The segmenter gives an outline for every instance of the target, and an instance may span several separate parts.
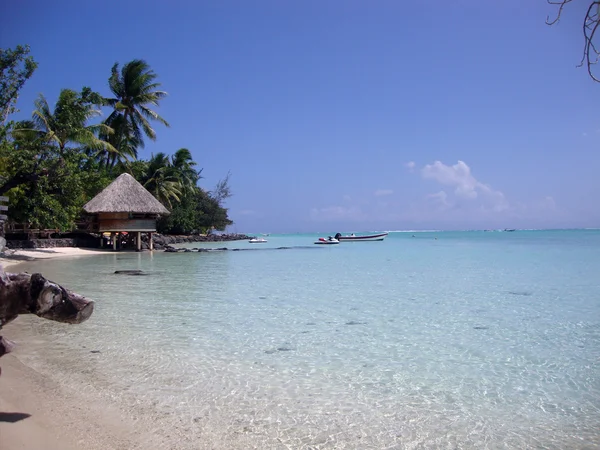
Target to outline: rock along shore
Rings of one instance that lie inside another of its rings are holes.
[[[206,235],[163,235],[156,233],[153,236],[153,245],[155,249],[159,250],[168,248],[175,244],[201,242],[223,242],[241,240],[248,240],[253,237],[242,234],[233,233],[229,234],[222,234],[218,235],[214,234]],[[142,249],[148,249],[148,242],[142,238]]]
[[[7,240],[6,247],[10,249],[29,249],[69,247],[96,248],[100,248],[100,236],[86,233],[66,233],[58,238],[32,239],[15,240],[11,239]],[[221,242],[241,240],[248,240],[252,238],[244,234],[231,233],[225,234],[195,235],[164,235],[157,233],[153,233],[153,247],[158,250],[169,248],[174,244],[201,242]],[[142,236],[142,249],[145,250],[149,249],[148,240],[148,236],[144,233]]]

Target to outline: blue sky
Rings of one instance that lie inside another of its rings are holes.
[[[209,189],[230,170],[234,196],[227,202],[236,232],[261,232],[361,230],[580,227],[600,227],[600,153],[598,147],[600,131],[596,102],[600,86],[589,78],[584,68],[577,68],[582,52],[581,19],[585,3],[570,6],[559,24],[549,28],[544,20],[556,10],[543,0],[459,1],[254,1],[103,1],[17,1],[0,5],[0,44],[3,48],[28,43],[40,67],[21,93],[18,118],[29,116],[34,98],[41,92],[53,103],[62,87],[78,89],[85,85],[108,95],[107,80],[112,64],[142,57],[153,67],[168,95],[158,112],[170,122],[171,129],[157,125],[158,140],[141,152],[141,158],[160,151],[171,153],[182,147],[189,148],[204,171],[201,185]]]

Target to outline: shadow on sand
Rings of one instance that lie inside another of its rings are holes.
[[[6,412],[0,412],[0,422],[14,423],[25,419],[30,417],[31,415],[26,413]]]

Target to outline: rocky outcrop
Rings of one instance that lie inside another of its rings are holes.
[[[159,250],[168,248],[173,246],[173,244],[191,243],[200,242],[221,242],[241,240],[248,240],[252,238],[243,234],[222,234],[218,235],[214,234],[208,235],[162,235],[156,232],[153,236],[153,245],[155,249]],[[142,236],[142,249],[148,249],[148,240],[147,236]]]
[[[18,240],[11,240],[7,241],[7,248],[16,249],[24,249],[45,248],[68,247],[72,247],[81,246],[76,244],[76,239],[72,238],[61,238],[59,239],[40,239]]]
[[[96,234],[82,233],[70,233],[62,235],[60,238],[36,239],[11,239],[7,241],[6,247],[12,249],[27,249],[42,248],[71,247],[100,248],[100,236]],[[159,250],[167,248],[175,244],[199,242],[219,242],[251,239],[251,237],[243,234],[179,235],[164,235],[157,233],[153,233],[153,245],[155,249]],[[142,233],[142,249],[146,250],[149,249],[147,233]]]

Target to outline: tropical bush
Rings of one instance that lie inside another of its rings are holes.
[[[223,203],[230,195],[228,174],[212,192],[199,187],[201,172],[188,149],[182,148],[170,155],[165,152],[154,154],[147,160],[137,158],[139,150],[144,148],[145,139],[156,140],[153,124],[170,125],[155,110],[167,95],[157,80],[158,76],[144,60],[132,60],[119,68],[119,64],[113,65],[107,82],[110,94],[106,97],[87,86],[80,90],[62,89],[55,104],[51,106],[42,94],[36,99],[30,120],[17,122],[8,120],[14,112],[19,91],[38,66],[29,54],[29,47],[19,46],[14,49],[0,49],[0,194],[9,196],[10,220],[33,228],[67,230],[73,229],[82,211],[82,206],[122,173],[130,173],[167,208],[172,211],[172,215],[159,221],[160,232],[185,234],[215,229],[222,230],[231,223]]]

